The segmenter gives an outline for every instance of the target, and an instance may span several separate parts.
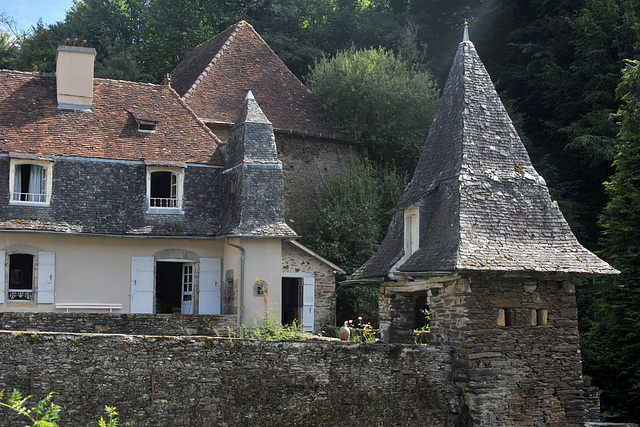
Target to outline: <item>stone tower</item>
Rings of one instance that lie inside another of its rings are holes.
[[[585,420],[585,412],[574,278],[619,273],[581,245],[572,233],[556,203],[551,200],[545,181],[537,173],[465,29],[465,37],[459,46],[431,129],[412,180],[398,202],[386,237],[378,252],[351,277],[350,282],[380,286],[380,320],[383,339],[392,342],[411,342],[416,299],[427,296],[431,317],[431,344],[453,348],[453,377],[466,404],[468,425],[582,425]]]

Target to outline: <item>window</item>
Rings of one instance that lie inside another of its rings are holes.
[[[404,210],[404,243],[405,257],[409,257],[419,249],[419,236],[420,232],[419,225],[419,214],[420,216],[419,206],[415,205]]]
[[[182,213],[182,192],[184,172],[184,168],[154,167],[148,167],[147,172],[147,187],[148,213]]]
[[[0,275],[0,304],[5,304],[5,300],[19,302],[55,303],[55,253],[42,251],[30,251],[26,254],[24,250],[14,253],[0,250],[0,259],[10,267]]]
[[[51,169],[52,163],[50,162],[23,160],[16,160],[12,159],[10,177],[10,189],[11,191],[10,202],[14,204],[37,204],[45,205],[49,204],[51,192]]]
[[[503,309],[499,309],[498,314],[497,322],[498,326],[515,326],[515,308],[505,308]]]
[[[33,288],[34,266],[34,256],[29,254],[20,254],[22,253],[9,255],[9,275],[8,298],[11,301],[33,301]]]
[[[531,325],[534,326],[542,326],[547,325],[548,319],[548,310],[546,309],[538,309],[536,310],[531,310]]]
[[[141,132],[148,132],[150,133],[155,132],[156,126],[157,123],[153,121],[143,120],[138,120],[138,130]]]

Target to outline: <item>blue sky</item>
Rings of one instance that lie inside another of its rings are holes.
[[[0,0],[0,11],[4,11],[7,16],[11,17],[17,22],[19,29],[26,30],[35,25],[38,19],[42,18],[45,25],[54,23],[63,20],[66,12],[73,4],[73,0]]]

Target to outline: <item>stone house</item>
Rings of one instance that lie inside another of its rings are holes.
[[[585,402],[579,342],[574,278],[619,274],[617,270],[583,247],[574,236],[555,202],[551,200],[546,183],[533,167],[525,148],[495,90],[489,76],[465,30],[465,38],[458,48],[435,118],[413,177],[397,204],[385,239],[378,251],[350,278],[349,282],[379,286],[380,318],[383,340],[391,342],[412,342],[416,300],[426,298],[431,313],[431,344],[450,347],[453,355],[453,378],[468,407],[468,425],[582,425],[585,421]]]
[[[0,276],[0,311],[149,313],[162,314],[236,314],[238,324],[249,324],[264,315],[267,299],[277,320],[297,318],[307,331],[335,321],[331,312],[335,275],[345,272],[293,240],[298,236],[285,220],[283,169],[275,145],[273,126],[250,92],[246,90],[224,144],[171,86],[93,78],[94,48],[66,45],[58,48],[56,75],[0,70],[0,177],[0,193],[4,200],[0,215],[0,258],[5,264]]]
[[[242,105],[245,94],[250,90],[273,125],[278,156],[282,163],[285,181],[285,202],[287,222],[297,230],[296,225],[303,221],[305,212],[314,207],[311,203],[322,181],[359,162],[359,153],[356,148],[344,141],[329,124],[322,119],[319,103],[302,83],[287,67],[249,23],[241,21],[209,40],[194,48],[170,74],[171,84],[181,98],[195,113],[221,140],[225,141]]]

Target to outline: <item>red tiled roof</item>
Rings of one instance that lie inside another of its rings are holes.
[[[319,103],[302,83],[286,66],[249,23],[242,21],[197,47],[171,72],[172,86],[182,97],[185,101],[205,122],[225,123],[235,123],[247,92],[251,90],[262,109],[276,130],[287,131],[334,137],[336,132],[329,124],[322,119]]]
[[[62,110],[57,108],[55,76],[0,70],[0,152],[6,153],[10,152],[125,160],[153,160],[223,165],[222,157],[217,149],[220,142],[183,102],[173,90],[164,86],[94,78],[94,97],[91,111]],[[139,132],[136,120],[158,120],[155,132]]]

